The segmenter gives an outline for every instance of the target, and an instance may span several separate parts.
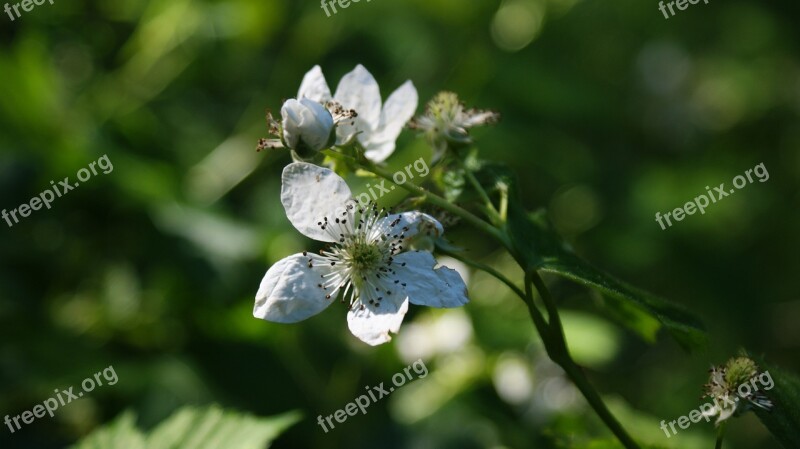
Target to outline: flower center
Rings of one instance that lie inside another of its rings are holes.
[[[380,248],[376,245],[364,242],[356,242],[345,249],[345,262],[350,265],[356,274],[364,274],[373,272],[378,268],[383,260],[383,253]]]
[[[303,252],[303,256],[307,257],[308,268],[324,268],[325,273],[320,273],[318,286],[328,301],[340,294],[342,302],[348,303],[351,308],[356,305],[363,310],[366,304],[377,308],[381,307],[381,301],[392,296],[395,289],[406,286],[396,275],[393,265],[395,255],[403,251],[403,245],[406,239],[405,232],[409,231],[408,226],[399,226],[403,219],[398,216],[390,221],[386,219],[386,209],[378,209],[374,204],[357,207],[350,203],[343,211],[332,218],[324,217],[317,225],[337,241],[318,255]]]

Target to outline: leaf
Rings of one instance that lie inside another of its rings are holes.
[[[638,306],[613,296],[597,294],[601,298],[600,306],[607,311],[611,318],[619,324],[625,327],[637,335],[644,341],[648,343],[655,343],[658,331],[661,327],[661,323],[655,318]]]
[[[480,197],[473,187],[466,179],[466,170],[472,172],[478,182],[490,196],[499,190],[501,185],[508,185],[513,179],[513,174],[502,164],[477,160],[477,150],[472,149],[463,162],[453,162],[442,171],[442,175],[438,186],[443,190],[445,198],[452,202],[467,202],[480,199]]]
[[[440,186],[444,192],[444,195],[447,200],[453,202],[464,200],[463,195],[466,182],[465,177],[464,170],[460,168],[455,168],[445,171],[442,176]]]
[[[764,372],[768,372],[774,383],[774,387],[765,393],[773,403],[774,407],[769,411],[763,410],[757,407],[754,409],[757,416],[781,444],[788,449],[794,449],[800,447],[800,377],[783,370],[776,366],[767,364],[762,360],[756,358],[760,367]]]
[[[88,449],[105,448],[112,449],[116,448],[139,449],[146,449],[146,444],[144,435],[136,428],[135,423],[136,418],[134,412],[126,411],[111,423],[95,431],[91,434],[83,439],[80,443],[72,447],[74,449]]]
[[[147,436],[135,427],[135,415],[131,412],[126,412],[110,424],[94,432],[72,447],[72,449],[203,449],[263,449],[285,430],[300,419],[299,414],[294,412],[268,418],[261,418],[226,410],[216,406],[208,407],[184,407],[159,425]]]
[[[704,346],[706,340],[702,322],[678,305],[664,300],[644,291],[629,285],[598,269],[580,258],[569,248],[552,228],[547,220],[543,211],[527,215],[516,196],[511,195],[508,213],[508,233],[516,252],[515,257],[530,268],[558,275],[592,288],[610,298],[625,302],[650,315],[659,321],[684,348],[692,349]]]
[[[516,259],[524,267],[558,275],[592,288],[601,293],[611,305],[610,309],[618,320],[624,320],[626,326],[640,335],[647,341],[652,341],[658,327],[664,326],[685,349],[692,349],[704,346],[706,341],[703,325],[698,319],[678,305],[667,301],[629,285],[600,270],[578,257],[552,228],[543,210],[529,215],[525,210],[516,191],[516,176],[504,165],[467,159],[467,167],[473,171],[478,181],[490,194],[502,187],[507,188],[509,196],[507,230]],[[643,313],[655,319],[657,323],[642,316]]]

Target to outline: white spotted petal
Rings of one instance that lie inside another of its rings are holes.
[[[426,251],[412,251],[395,256],[395,261],[397,276],[407,284],[403,287],[412,304],[441,308],[449,308],[462,306],[468,302],[467,289],[463,280],[456,270],[445,267],[434,268],[437,263],[432,254]]]
[[[349,188],[343,179],[331,170],[308,163],[302,162],[296,162],[286,166],[283,171],[282,179],[281,200],[288,218],[295,228],[304,235],[315,240],[326,242],[333,242],[337,240],[330,233],[320,227],[319,223],[325,217],[335,217],[343,211],[352,195]]]
[[[379,307],[368,306],[364,308],[353,306],[347,316],[348,326],[352,334],[361,340],[370,345],[374,346],[385,343],[391,340],[390,333],[397,333],[408,309],[409,302],[407,298],[395,295],[399,300],[391,301],[387,300],[382,302]]]
[[[313,269],[308,267],[306,257],[301,254],[295,254],[279,261],[268,270],[262,281],[257,293],[253,314],[257,318],[280,323],[296,323],[318,314],[332,303],[316,287],[321,275],[327,274],[324,267]]]
[[[444,233],[444,229],[440,222],[430,215],[417,211],[408,211],[387,216],[382,220],[388,223],[398,220],[395,228],[395,232],[400,233],[407,239],[411,239],[415,237],[419,234],[432,237],[439,237]]]

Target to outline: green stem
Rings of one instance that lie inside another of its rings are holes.
[[[501,218],[504,223],[507,219],[508,199],[509,194],[508,187],[504,182],[500,187],[501,198],[500,203],[500,209],[499,213]]]
[[[463,167],[467,179],[482,199],[486,204],[487,214],[495,225],[500,225],[505,221],[497,210],[488,194],[475,177],[471,170],[465,167]]]
[[[416,185],[410,181],[406,181],[398,186],[418,196],[434,205],[439,207],[458,216],[475,227],[494,238],[506,248],[510,248],[510,243],[506,235],[496,228],[468,211],[443,198]],[[393,183],[394,181],[391,174],[369,162],[363,168]]]
[[[449,251],[438,247],[438,251],[445,255],[452,257],[472,267],[483,271],[499,280],[509,287],[512,291],[524,300],[525,296],[525,293],[509,279],[493,268],[487,265],[468,259],[453,251]]]
[[[725,423],[723,422],[718,429],[716,442],[715,447],[715,449],[722,449],[723,440],[725,427]]]
[[[639,449],[639,447],[610,412],[600,396],[590,383],[584,372],[572,359],[567,348],[566,342],[557,308],[544,282],[535,270],[526,270],[524,293],[503,275],[490,267],[474,262],[469,263],[474,266],[485,271],[508,285],[527,305],[529,313],[551,359],[562,367],[567,375],[581,392],[595,412],[618,439],[626,449]],[[406,182],[398,186],[459,217],[498,241],[512,254],[516,254],[506,233],[488,223],[466,210],[410,182]],[[370,162],[363,162],[361,167],[393,183],[392,175]],[[545,305],[548,312],[549,324],[534,303],[531,285],[535,286]],[[517,257],[518,264],[525,269],[525,264]],[[506,206],[500,205],[505,213]]]
[[[540,330],[549,357],[561,367],[583,395],[595,412],[626,449],[639,449],[638,444],[633,440],[607,407],[599,394],[590,383],[585,373],[573,360],[569,352],[559,314],[548,288],[535,270],[529,270],[526,274],[526,292],[528,297],[526,301],[530,310],[533,305],[532,294],[530,286],[532,283],[536,287],[548,311],[548,315],[550,320],[549,325],[544,331]]]
[[[582,369],[572,359],[568,350],[559,315],[555,308],[549,291],[540,276],[533,270],[526,275],[525,293],[505,276],[490,266],[470,260],[454,252],[440,249],[441,252],[489,274],[505,284],[525,302],[530,316],[545,346],[549,357],[561,367],[583,395],[590,405],[605,424],[627,449],[638,449],[639,447],[629,435],[608,409],[600,396],[592,386]],[[535,304],[531,285],[535,286],[547,308],[550,321],[549,326]]]
[[[563,336],[563,328],[558,310],[549,290],[543,280],[535,270],[530,270],[530,279],[536,288],[544,303],[548,313],[549,324],[552,330],[557,334]]]
[[[608,409],[600,396],[592,386],[583,370],[570,359],[570,363],[566,363],[561,365],[569,377],[581,392],[594,411],[617,438],[626,449],[639,449],[638,444],[630,437],[622,426]]]

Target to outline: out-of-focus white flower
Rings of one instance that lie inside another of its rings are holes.
[[[288,165],[283,171],[281,199],[289,220],[301,233],[315,240],[332,243],[331,247],[316,254],[305,252],[282,259],[267,271],[256,296],[254,317],[281,323],[295,323],[325,310],[340,294],[342,302],[348,304],[348,326],[354,335],[372,346],[391,340],[390,333],[397,332],[410,303],[435,307],[458,307],[468,302],[466,286],[457,272],[446,267],[435,268],[436,261],[431,253],[426,251],[408,251],[406,241],[425,229],[430,222],[438,233],[443,232],[442,226],[431,216],[416,211],[388,215],[375,207],[360,207],[352,198],[351,191],[342,178],[330,170],[306,163],[299,162]]]
[[[402,334],[398,335],[397,344],[397,349],[402,360],[408,363],[418,359],[429,360],[437,356],[445,355],[465,350],[468,346],[473,336],[473,328],[469,317],[463,310],[453,309],[440,314],[433,314],[429,313],[418,315],[413,323],[409,323]],[[440,258],[439,263],[445,263],[444,258]],[[447,265],[453,267],[448,260]]]
[[[313,67],[305,76],[298,93],[297,99],[307,98],[323,103],[333,100],[345,108],[353,109],[359,113],[353,124],[343,123],[337,130],[339,140],[346,141],[355,134],[358,141],[364,149],[366,157],[375,162],[383,162],[394,152],[396,140],[402,129],[415,112],[418,104],[418,94],[411,80],[407,81],[391,94],[382,105],[379,86],[369,71],[359,64],[341,79],[333,96],[319,66]]]
[[[416,117],[409,122],[409,128],[418,130],[429,139],[435,150],[434,161],[442,157],[449,146],[456,148],[471,144],[472,140],[467,129],[477,126],[496,123],[499,119],[499,114],[495,112],[475,109],[465,109],[464,105],[459,101],[457,94],[450,92],[439,92],[428,104],[424,115]]]

